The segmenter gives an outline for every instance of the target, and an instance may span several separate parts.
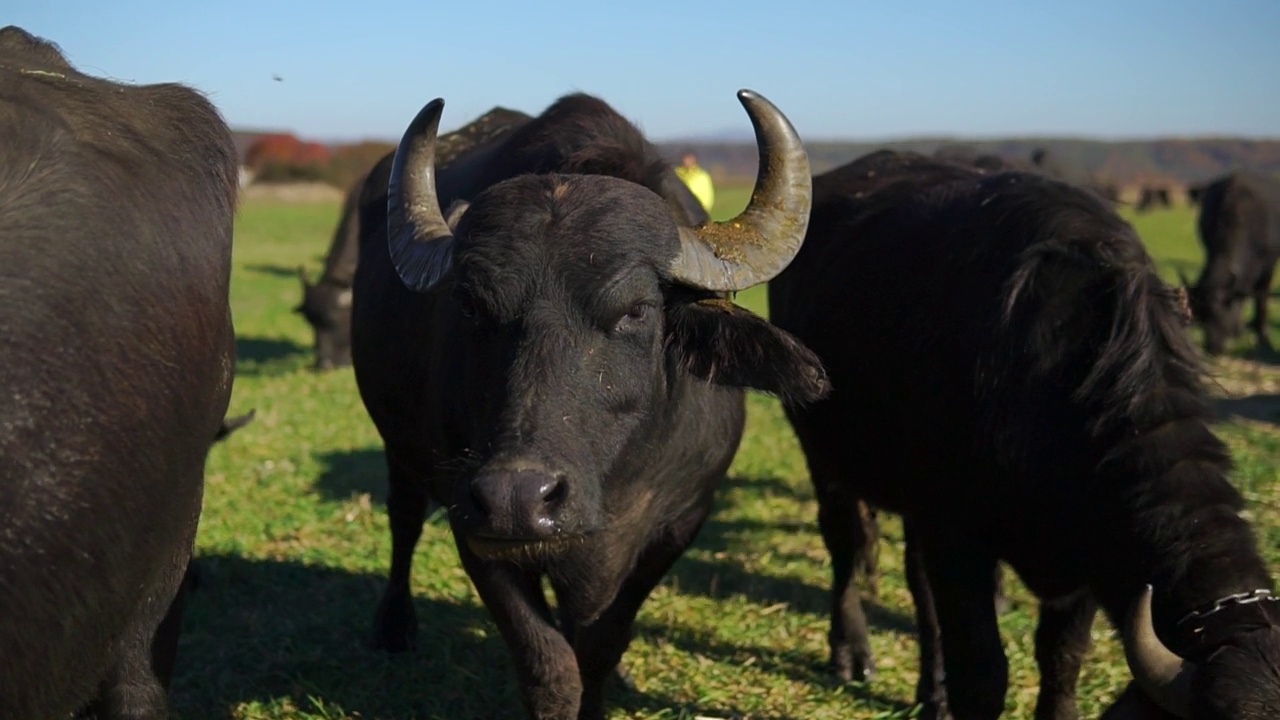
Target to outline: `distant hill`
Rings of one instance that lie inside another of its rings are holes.
[[[1087,170],[1098,182],[1125,186],[1149,184],[1184,186],[1209,180],[1243,167],[1280,176],[1280,139],[1210,138],[1174,138],[1143,140],[1113,141],[1064,138],[1022,138],[971,140],[938,137],[874,141],[815,141],[806,143],[814,173],[820,173],[880,148],[931,153],[940,146],[960,145],[1026,162],[1034,149],[1045,148],[1053,155]],[[691,149],[719,182],[750,181],[756,174],[757,154],[753,141],[735,128],[708,137],[686,140],[670,140],[657,143],[663,154],[674,162],[683,151]],[[240,129],[233,132],[242,160],[249,145],[261,135],[288,131]],[[332,143],[331,151],[344,146]]]
[[[952,138],[917,138],[885,141],[818,141],[806,143],[813,172],[820,173],[878,149],[904,150],[929,153],[943,145],[963,145],[1007,157],[1027,161],[1035,148],[1044,148],[1055,155],[1082,166],[1100,181],[1119,185],[1154,184],[1187,185],[1215,178],[1232,170],[1246,167],[1272,174],[1280,174],[1280,140],[1262,140],[1231,138],[1169,139],[1117,141],[1053,138],[1021,138],[972,141]],[[752,142],[704,139],[660,142],[659,148],[674,161],[683,150],[693,149],[702,165],[718,178],[733,180],[754,178],[758,155]]]

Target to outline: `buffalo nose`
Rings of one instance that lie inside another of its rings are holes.
[[[561,516],[567,494],[567,483],[564,474],[529,470],[501,470],[482,473],[472,480],[470,488],[471,498],[484,533],[502,537],[535,539],[549,537],[559,531]]]

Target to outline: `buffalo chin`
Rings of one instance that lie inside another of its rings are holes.
[[[500,560],[514,562],[518,564],[535,563],[552,558],[567,548],[584,542],[586,536],[576,535],[561,535],[545,538],[504,538],[470,534],[466,534],[465,539],[467,547],[478,557],[485,560]]]

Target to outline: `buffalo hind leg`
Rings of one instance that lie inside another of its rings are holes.
[[[1269,338],[1268,329],[1268,304],[1270,296],[1270,290],[1274,268],[1268,268],[1254,287],[1253,292],[1255,311],[1251,327],[1256,335],[1258,348],[1264,352],[1270,353],[1274,350]]]
[[[579,720],[604,720],[604,690],[608,679],[613,674],[632,638],[634,620],[642,604],[666,573],[692,542],[710,510],[709,505],[684,520],[675,530],[643,551],[630,575],[626,578],[615,599],[594,623],[573,628],[573,643],[582,676],[583,696]]]
[[[522,569],[504,561],[482,561],[473,554],[455,534],[460,558],[479,595],[496,624],[511,655],[523,703],[529,715],[536,720],[577,720],[582,699],[582,683],[574,651],[556,625],[542,589],[539,572]]]
[[[863,544],[864,549],[855,560],[855,574],[860,568],[862,572],[868,594],[873,598],[877,598],[879,594],[879,567],[880,533],[878,521],[878,509],[861,499],[858,502],[859,523],[864,535]]]
[[[904,516],[903,521],[904,538],[905,574],[915,610],[919,655],[919,674],[915,700],[922,706],[919,716],[920,720],[948,720],[950,716],[947,706],[944,680],[945,675],[941,632],[937,620],[936,608],[915,529],[911,521]]]
[[[1008,664],[1000,639],[994,601],[996,559],[991,553],[959,538],[929,535],[920,538],[923,558],[944,645],[943,654],[947,703],[955,720],[996,720],[1003,710],[1008,678]]]
[[[82,720],[164,720],[169,717],[166,691],[152,668],[152,651],[150,639],[145,638],[143,633],[136,632],[129,635],[129,644],[125,647],[99,687],[98,695],[78,717]]]
[[[411,566],[415,547],[420,537],[429,506],[429,500],[424,485],[398,465],[388,452],[387,459],[389,488],[387,500],[387,508],[392,539],[392,556],[388,582],[376,611],[373,644],[375,648],[395,653],[413,649],[416,644],[417,623],[410,587]]]
[[[198,581],[198,568],[193,557],[188,562],[176,594],[155,633],[151,645],[152,669],[165,691],[169,688],[176,663],[177,648],[185,605],[190,594],[194,592]]]
[[[1079,717],[1076,699],[1076,691],[1080,669],[1091,642],[1090,631],[1096,611],[1096,604],[1091,592],[1082,591],[1069,596],[1043,601],[1040,606],[1040,615],[1035,637],[1035,653],[1040,675],[1040,688],[1035,713],[1036,720],[1075,720]]]
[[[860,500],[848,488],[842,478],[811,463],[811,473],[819,505],[819,526],[831,559],[833,576],[831,626],[829,633],[830,663],[833,672],[842,680],[867,681],[874,675],[874,668],[869,644],[867,622],[854,580],[857,567],[868,567],[869,554],[873,549],[868,544],[873,535],[864,524],[864,516],[859,507]]]

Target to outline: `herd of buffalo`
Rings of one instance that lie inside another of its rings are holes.
[[[1242,307],[1252,296],[1257,344],[1268,349],[1266,305],[1280,246],[1280,183],[1240,171],[1204,187],[1198,198],[1207,261],[1199,278],[1179,289],[1163,283],[1138,237],[1100,192],[1039,167],[1012,168],[998,158],[877,152],[815,177],[791,122],[760,94],[737,94],[754,128],[761,162],[750,204],[734,219],[715,223],[638,128],[596,97],[569,94],[536,116],[501,108],[438,138],[443,101],[428,102],[390,153],[350,190],[322,275],[303,279],[302,313],[315,330],[318,367],[352,365],[363,402],[385,444],[392,551],[389,582],[373,615],[375,644],[391,653],[415,647],[410,563],[429,508],[445,507],[461,561],[510,651],[522,700],[531,718],[600,719],[641,603],[696,537],[743,436],[746,388],[778,395],[802,446],[819,503],[819,527],[832,560],[831,666],[842,678],[871,679],[874,662],[853,575],[874,569],[877,508],[902,515],[920,654],[920,718],[995,719],[1003,711],[1009,671],[996,623],[1001,561],[1039,598],[1037,719],[1076,719],[1076,683],[1099,609],[1120,632],[1133,681],[1103,718],[1267,719],[1280,717],[1280,602],[1231,479],[1229,450],[1214,433],[1202,359],[1186,327],[1203,324],[1206,351],[1218,354],[1243,328]],[[0,595],[0,720],[165,718],[209,447],[248,418],[225,418],[236,361],[228,294],[238,166],[229,128],[202,94],[177,84],[129,86],[77,72],[52,44],[11,26],[0,30]],[[733,304],[733,292],[768,283],[769,320]]]

